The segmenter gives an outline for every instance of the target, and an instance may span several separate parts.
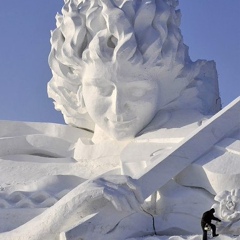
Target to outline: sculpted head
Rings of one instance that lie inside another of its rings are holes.
[[[123,67],[113,64],[106,63],[92,66],[91,64],[87,66],[84,74],[82,88],[82,92],[85,105],[91,118],[98,126],[112,137],[120,140],[135,136],[140,130],[148,124],[157,112],[158,94],[158,89],[157,82],[149,77],[143,70],[136,66],[131,66],[128,70],[128,66]]]
[[[66,0],[61,15],[57,15],[57,27],[52,33],[51,42],[52,46],[49,61],[53,76],[48,85],[48,95],[55,100],[55,108],[63,113],[66,123],[79,127],[93,129],[97,125],[111,137],[120,140],[133,137],[151,122],[156,113],[170,104],[174,107],[174,101],[184,95],[184,91],[189,88],[191,93],[196,92],[196,78],[199,74],[201,67],[207,62],[192,63],[188,56],[187,48],[183,43],[181,34],[179,29],[180,17],[179,11],[174,10],[178,0],[70,0]]]

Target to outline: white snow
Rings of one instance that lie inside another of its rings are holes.
[[[48,123],[35,123],[0,121],[0,240],[65,240],[84,239],[113,240],[202,239],[202,232],[200,224],[202,213],[214,206],[217,215],[222,221],[216,228],[220,234],[216,239],[237,239],[240,234],[240,176],[239,172],[240,148],[240,97],[222,110],[218,89],[217,74],[214,61],[200,60],[192,62],[188,55],[188,48],[184,45],[179,27],[180,21],[180,12],[176,9],[177,1],[173,0],[146,1],[108,0],[77,1],[71,0],[65,2],[61,15],[57,14],[57,27],[52,33],[49,63],[53,76],[48,85],[48,95],[54,99],[55,108],[62,112],[68,126]]]

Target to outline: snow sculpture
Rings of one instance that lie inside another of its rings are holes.
[[[177,0],[167,1],[132,1],[118,0],[110,1],[106,0],[96,1],[66,1],[63,11],[63,16],[57,14],[57,29],[52,32],[52,48],[49,61],[53,73],[53,77],[48,86],[49,96],[55,100],[56,109],[61,110],[67,123],[74,126],[93,129],[96,124],[95,135],[99,127],[111,137],[119,140],[132,138],[152,120],[156,113],[165,108],[193,108],[205,114],[213,114],[221,108],[218,94],[217,77],[214,63],[200,60],[193,63],[188,56],[188,48],[184,45],[179,28],[180,20],[180,12],[175,10]],[[187,101],[191,95],[191,102]]]
[[[212,206],[215,208],[217,213],[221,218],[224,222],[220,227],[222,233],[237,233],[239,228],[240,212],[240,190],[238,189],[233,189],[230,191],[223,191],[219,193],[215,196],[215,199],[216,203]]]
[[[48,85],[48,95],[54,99],[55,108],[63,113],[66,123],[72,126],[64,126],[25,124],[6,124],[6,128],[1,128],[1,165],[8,170],[0,174],[0,178],[6,179],[6,173],[11,176],[10,185],[4,184],[1,205],[11,207],[11,198],[17,201],[21,197],[30,196],[21,206],[26,207],[26,202],[35,207],[32,211],[19,211],[26,217],[19,223],[1,230],[9,232],[0,234],[0,239],[79,239],[120,240],[131,237],[156,233],[160,234],[186,234],[201,233],[200,224],[201,214],[215,203],[214,196],[220,192],[226,174],[233,189],[238,185],[237,150],[232,151],[236,156],[234,181],[231,177],[232,168],[218,176],[218,159],[214,158],[216,149],[226,152],[234,147],[239,140],[239,120],[233,117],[240,109],[239,99],[210,119],[210,115],[214,114],[221,109],[215,63],[211,61],[199,60],[193,63],[190,58],[179,29],[180,21],[180,11],[176,9],[178,0],[66,0],[61,15],[57,14],[57,27],[52,33],[51,41],[52,45],[49,61],[53,76]],[[46,208],[41,211],[34,209],[38,206],[30,203],[42,199],[49,205],[39,204]],[[200,160],[207,155],[207,163]],[[30,168],[35,174],[27,175]],[[221,179],[211,184],[212,179]],[[22,168],[12,168],[13,164]],[[22,160],[25,164],[15,163]],[[210,167],[205,165],[214,162]],[[232,145],[227,141],[230,137]]]
[[[221,218],[226,221],[231,221],[238,220],[240,217],[240,203],[239,205],[240,199],[240,190],[238,189],[234,189],[231,191],[224,191],[215,196],[215,200],[220,203],[213,206],[217,209],[219,205],[219,210]]]

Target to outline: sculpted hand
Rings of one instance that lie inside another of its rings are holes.
[[[44,239],[52,233],[59,234],[67,229],[71,229],[73,221],[75,225],[76,223],[85,217],[97,212],[104,207],[107,201],[111,202],[118,211],[141,211],[140,205],[144,200],[136,180],[135,180],[130,177],[121,175],[106,176],[86,181],[75,188],[58,201],[58,202],[38,216],[32,219],[32,220],[18,228],[15,232],[11,232],[13,239],[23,240],[28,239],[37,240]],[[7,236],[0,239],[8,239],[8,233],[6,233]],[[30,228],[35,230],[29,231]]]
[[[139,186],[137,185],[137,181],[128,176],[120,175],[113,175],[109,176],[105,176],[94,180],[89,184],[91,185],[95,188],[97,188],[101,190],[104,198],[110,201],[118,211],[141,211],[141,209],[140,205],[144,200]]]

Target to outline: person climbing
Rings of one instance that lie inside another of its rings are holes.
[[[207,232],[206,227],[207,227],[206,225],[210,226],[212,230],[212,234],[214,238],[215,237],[219,235],[220,234],[216,234],[216,226],[210,222],[213,220],[217,220],[216,221],[220,222],[222,221],[218,218],[214,216],[215,209],[213,208],[210,209],[210,210],[203,213],[201,221],[201,225],[203,232],[203,240],[207,240]]]

